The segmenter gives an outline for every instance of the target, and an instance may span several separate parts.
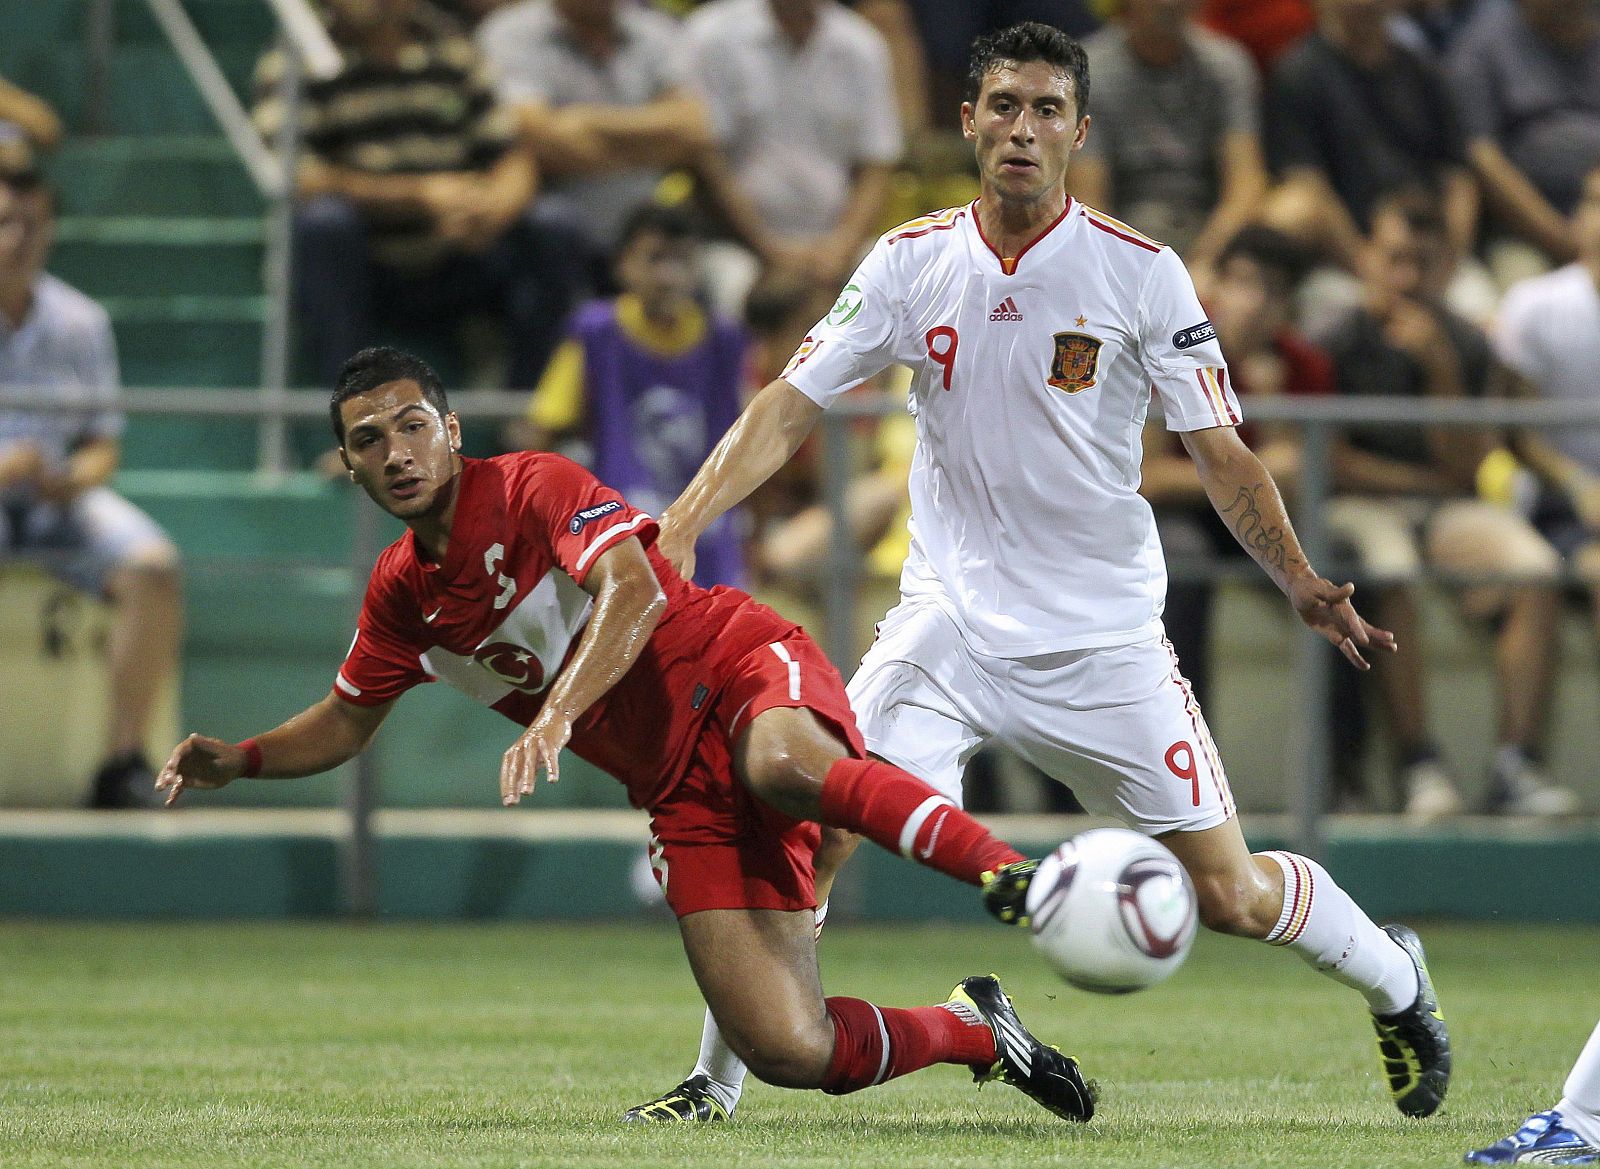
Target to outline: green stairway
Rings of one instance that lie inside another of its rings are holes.
[[[130,386],[249,387],[258,383],[265,302],[261,291],[266,207],[142,0],[116,0],[112,7],[113,48],[107,64],[98,134],[92,105],[91,0],[28,0],[0,5],[0,75],[50,102],[67,124],[69,139],[47,164],[61,195],[62,213],[51,270],[105,305],[113,320],[125,384]],[[123,464],[131,468],[241,468],[255,465],[255,425],[249,422],[139,417],[130,419]],[[265,0],[185,0],[184,6],[247,108],[254,61],[274,37],[275,22]]]

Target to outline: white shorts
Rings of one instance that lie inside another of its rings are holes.
[[[39,502],[0,506],[0,561],[13,558],[38,564],[54,575],[88,592],[105,595],[112,573],[141,555],[175,563],[178,555],[164,532],[146,512],[103,485],[84,491],[66,507]]]
[[[913,773],[960,805],[963,767],[980,746],[995,741],[1072,789],[1086,810],[1115,817],[1149,835],[1212,828],[1234,816],[1235,804],[1216,747],[1189,684],[1164,637],[1115,648],[1063,652],[1020,659],[991,658],[970,648],[953,618],[935,603],[905,600],[887,615],[847,690],[869,751]]]

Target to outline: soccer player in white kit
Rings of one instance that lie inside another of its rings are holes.
[[[1562,1097],[1553,1108],[1534,1114],[1514,1133],[1490,1146],[1468,1152],[1464,1161],[1480,1164],[1536,1163],[1550,1165],[1600,1164],[1600,1024],[1597,1024],[1565,1082]]]
[[[1188,868],[1208,927],[1289,948],[1368,1000],[1393,1098],[1407,1116],[1429,1116],[1443,1100],[1450,1069],[1449,1041],[1416,936],[1403,926],[1377,927],[1315,861],[1288,852],[1248,853],[1214,741],[1161,629],[1166,573],[1151,510],[1138,493],[1142,428],[1154,392],[1170,429],[1180,432],[1215,508],[1308,624],[1364,669],[1363,649],[1394,650],[1393,636],[1364,622],[1351,605],[1352,585],[1336,586],[1307,565],[1272,479],[1236,434],[1240,414],[1221,351],[1182,262],[1171,250],[1065,194],[1067,162],[1089,133],[1087,65],[1079,44],[1052,27],[1029,22],[976,41],[962,123],[980,166],[981,198],[910,222],[882,237],[781,375],[758,394],[662,520],[659,548],[686,573],[700,532],[779,469],[839,394],[894,362],[910,367],[918,443],[910,476],[912,547],[901,578],[901,601],[885,618],[848,691],[870,751],[918,775],[959,805],[963,765],[982,744],[996,740],[1071,787],[1083,804],[1160,838]],[[690,1120],[727,1116],[737,1098],[740,1068],[726,1060],[708,1023],[700,1064],[683,1086],[630,1112],[629,1119]],[[987,900],[999,917],[1018,921],[1032,861],[996,873]]]

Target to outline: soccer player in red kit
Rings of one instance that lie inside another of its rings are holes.
[[[371,576],[354,643],[326,698],[274,729],[238,744],[193,734],[175,748],[156,781],[170,805],[187,788],[214,789],[241,777],[294,778],[335,768],[366,747],[402,693],[423,681],[444,680],[527,728],[503,757],[500,780],[504,804],[532,793],[540,770],[553,782],[564,746],[615,776],[651,818],[662,856],[657,866],[695,977],[728,1044],[768,1083],[843,1094],[937,1063],[967,1064],[980,1082],[1001,1078],[1061,1117],[1087,1121],[1094,1104],[1076,1063],[1028,1035],[995,978],[968,978],[940,1005],[900,1010],[822,994],[815,953],[813,856],[824,824],[850,831],[972,885],[1022,856],[921,781],[888,764],[867,759],[839,675],[803,631],[735,589],[701,589],[681,578],[653,547],[657,523],[576,464],[553,454],[523,452],[480,461],[460,455],[460,427],[431,368],[400,350],[376,348],[357,353],[342,370],[330,402],[333,426],[352,479],[410,530],[381,554]]]

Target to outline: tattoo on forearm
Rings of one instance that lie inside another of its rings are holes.
[[[1257,496],[1262,489],[1259,484],[1256,488],[1241,487],[1232,503],[1222,509],[1222,514],[1232,518],[1235,533],[1242,545],[1268,567],[1282,570],[1291,564],[1300,563],[1300,558],[1291,554],[1286,546],[1286,531],[1284,527],[1267,525],[1257,504]]]

